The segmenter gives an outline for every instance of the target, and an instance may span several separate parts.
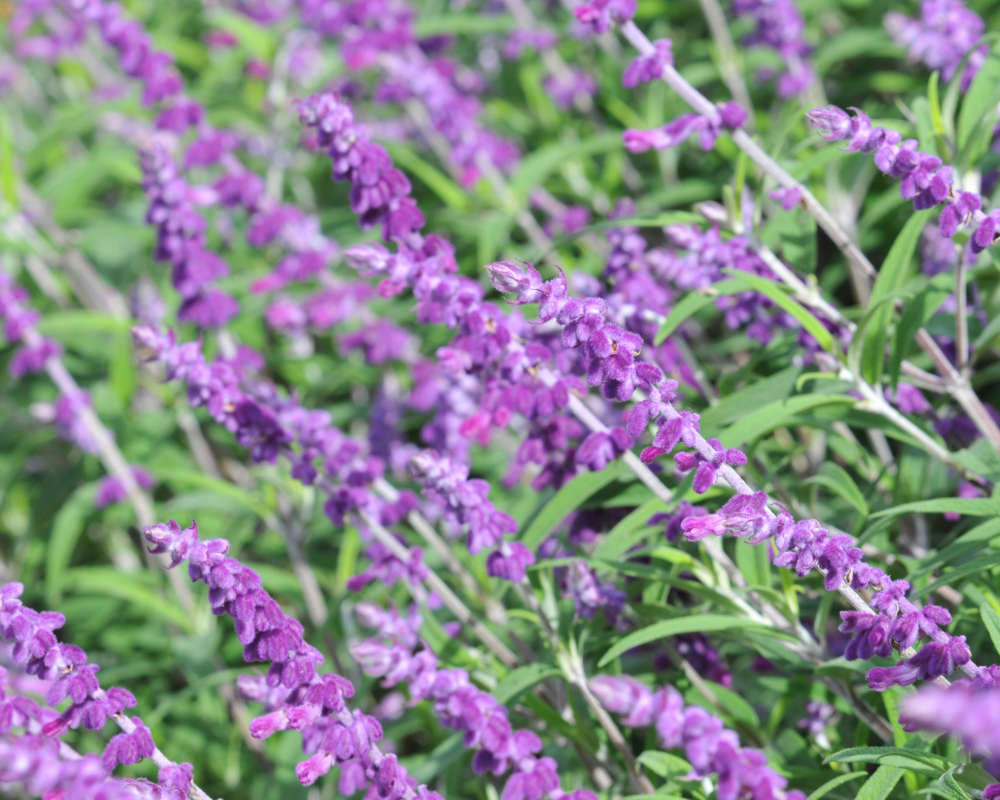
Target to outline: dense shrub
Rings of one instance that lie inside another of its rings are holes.
[[[0,404],[0,792],[58,800],[97,798],[381,798],[792,800],[1000,796],[1000,518],[1000,326],[996,245],[1000,240],[1000,66],[993,3],[752,0],[437,3],[389,0],[17,1],[0,5],[0,309],[6,341]]]

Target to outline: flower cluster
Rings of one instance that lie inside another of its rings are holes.
[[[95,508],[102,508],[113,504],[122,502],[127,496],[127,490],[122,480],[118,477],[108,475],[99,481],[94,501]],[[151,489],[155,487],[156,481],[154,477],[148,470],[136,465],[131,465],[130,469],[136,484],[143,489]]]
[[[184,792],[171,788],[166,790],[145,780],[112,779],[97,757],[92,755],[70,760],[61,758],[57,741],[47,736],[27,734],[8,740],[0,740],[0,783],[22,783],[33,796],[59,798],[70,800],[133,800],[137,795],[162,797],[166,800],[183,800]]]
[[[0,588],[0,639],[13,644],[12,656],[15,664],[22,665],[26,672],[48,683],[45,701],[53,709],[70,699],[70,706],[60,713],[47,715],[40,731],[46,737],[59,738],[68,728],[102,729],[110,716],[123,728],[107,745],[97,767],[84,764],[85,772],[82,776],[85,781],[103,778],[120,764],[133,764],[145,758],[153,759],[161,769],[161,779],[168,788],[179,788],[182,793],[187,791],[191,780],[190,764],[175,765],[157,750],[149,732],[139,717],[125,718],[121,712],[136,705],[135,697],[123,688],[102,689],[97,678],[98,666],[90,663],[86,653],[79,647],[59,642],[54,632],[65,624],[65,616],[55,612],[39,612],[27,607],[19,600],[24,588],[21,583],[8,583]],[[0,705],[0,728],[31,718],[42,718],[33,703],[15,699]],[[37,777],[71,782],[80,777],[69,768],[63,773],[57,763],[55,774]],[[44,749],[37,757],[42,763],[54,761],[51,752]],[[28,772],[10,780],[21,780],[33,774]],[[0,700],[4,699],[0,686]],[[10,762],[0,761],[6,767]]]
[[[666,65],[673,65],[672,43],[670,39],[659,39],[654,42],[655,53],[647,56],[641,55],[632,60],[623,74],[622,83],[627,88],[633,88],[642,83],[649,83],[660,78]]]
[[[737,15],[751,18],[756,28],[745,40],[746,45],[768,47],[776,52],[784,64],[785,70],[778,76],[777,91],[780,98],[789,98],[804,92],[816,78],[811,66],[805,59],[811,49],[805,38],[805,23],[801,13],[793,0],[734,0],[734,10]]]
[[[845,583],[855,590],[876,589],[870,605],[876,611],[843,611],[841,630],[854,636],[848,648],[847,658],[869,658],[874,654],[889,655],[894,643],[905,651],[924,635],[931,640],[915,655],[890,668],[874,668],[867,673],[871,687],[878,690],[950,674],[958,667],[975,670],[964,636],[950,637],[942,628],[952,621],[948,611],[935,605],[917,609],[905,596],[910,587],[905,580],[894,581],[882,570],[865,563],[861,552],[847,535],[832,535],[815,520],[796,521],[785,511],[771,512],[765,492],[753,492],[731,467],[746,463],[746,456],[739,450],[724,448],[720,442],[700,437],[698,415],[677,411],[672,404],[676,382],[665,381],[656,366],[638,361],[643,339],[606,323],[604,301],[570,298],[564,274],[546,283],[529,263],[524,270],[504,261],[486,267],[497,290],[515,295],[514,304],[537,303],[540,322],[554,319],[563,327],[562,342],[569,348],[582,346],[590,361],[587,378],[592,385],[602,385],[606,395],[626,402],[640,387],[648,397],[636,403],[629,417],[628,430],[633,437],[641,436],[651,421],[662,420],[653,448],[645,454],[649,461],[667,453],[682,441],[692,443],[695,453],[679,453],[674,457],[681,471],[695,470],[695,491],[704,492],[722,475],[739,493],[714,514],[691,517],[681,523],[687,539],[694,540],[728,533],[758,544],[771,539],[776,552],[774,563],[804,576],[817,567],[824,573],[827,590],[839,590]]]
[[[59,343],[49,338],[30,334],[41,315],[27,303],[29,297],[28,292],[16,284],[12,276],[0,268],[0,318],[4,323],[4,334],[8,342],[19,344],[8,364],[8,372],[12,378],[20,378],[29,373],[35,373],[43,370],[47,359],[60,356],[64,350]]]
[[[902,140],[900,132],[882,127],[872,127],[870,117],[857,109],[853,117],[834,105],[809,111],[806,116],[823,138],[831,141],[844,140],[848,142],[845,152],[874,152],[875,165],[882,173],[901,180],[900,188],[903,197],[912,201],[915,209],[926,209],[941,205],[940,231],[944,237],[951,238],[962,227],[975,222],[977,226],[972,238],[972,247],[975,253],[992,247],[1000,237],[1000,212],[993,211],[988,215],[983,212],[983,199],[980,195],[962,190],[954,183],[952,167],[943,165],[938,157],[917,151],[917,139]]]
[[[740,127],[747,121],[746,111],[733,101],[726,101],[718,104],[716,112],[711,115],[693,113],[683,114],[660,128],[649,130],[627,129],[623,135],[623,141],[626,149],[633,153],[645,152],[650,149],[662,150],[678,146],[694,133],[698,133],[700,147],[706,151],[711,150],[724,130],[734,130]],[[657,56],[650,56],[653,70],[657,65]],[[660,72],[663,65],[659,64]]]
[[[592,618],[599,610],[603,610],[606,621],[613,626],[617,624],[626,604],[626,595],[611,582],[601,582],[594,571],[581,559],[572,562],[566,570],[565,581],[566,593],[573,601],[576,612],[584,618]]]
[[[170,54],[152,48],[152,39],[139,23],[125,18],[121,5],[100,0],[45,0],[21,5],[12,21],[12,32],[19,36],[28,30],[36,19],[40,19],[53,29],[45,34],[20,40],[18,48],[19,55],[31,58],[44,58],[52,60],[77,46],[83,39],[86,24],[92,24],[97,27],[104,42],[118,53],[120,67],[125,74],[140,81],[144,88],[142,100],[146,106],[161,102],[178,94],[183,86]],[[56,22],[60,12],[65,12],[68,24],[61,29]]]
[[[960,681],[949,687],[927,686],[905,698],[901,706],[901,720],[909,732],[918,730],[949,734],[961,740],[966,750],[975,756],[988,758],[987,769],[995,775],[1000,771],[1000,735],[992,722],[1000,712],[1000,667],[993,666],[982,670],[975,679]],[[988,798],[1000,796],[1000,783],[985,789],[984,796]]]
[[[335,673],[319,674],[316,668],[324,662],[322,654],[303,639],[303,625],[286,614],[262,586],[260,575],[228,555],[230,542],[220,539],[200,542],[197,524],[183,530],[174,520],[146,528],[144,534],[154,553],[170,555],[172,568],[188,560],[190,580],[207,584],[213,613],[232,617],[247,662],[271,661],[265,680],[267,686],[281,694],[275,710],[251,721],[251,735],[262,739],[289,728],[300,731],[315,753],[296,767],[297,778],[305,785],[312,784],[335,764],[356,761],[361,769],[363,784],[374,783],[383,800],[402,800],[416,797],[440,800],[440,796],[415,783],[393,755],[383,755],[376,743],[382,739],[382,728],[373,717],[348,709],[345,701],[354,695],[354,685]]]
[[[411,470],[415,478],[422,483],[429,498],[440,503],[444,509],[445,518],[450,522],[467,528],[467,548],[474,555],[487,548],[500,546],[487,557],[487,574],[517,582],[524,579],[526,568],[535,562],[535,556],[521,543],[504,541],[505,534],[517,532],[517,524],[512,517],[496,509],[488,499],[490,487],[486,481],[468,478],[468,467],[429,450],[416,454],[411,461]]]
[[[588,0],[588,2],[581,3],[573,8],[573,13],[580,22],[590,27],[594,33],[601,34],[608,32],[614,24],[619,24],[631,20],[635,14],[637,6],[636,0]]]
[[[511,770],[501,796],[505,800],[596,800],[596,795],[586,790],[566,792],[561,789],[556,761],[549,757],[539,757],[543,741],[529,730],[515,730],[508,720],[507,709],[490,694],[476,687],[468,673],[461,669],[440,669],[435,654],[427,648],[414,653],[416,630],[399,631],[398,619],[376,619],[367,614],[365,622],[379,625],[381,637],[365,640],[352,648],[352,654],[367,675],[384,678],[382,685],[388,688],[406,682],[413,704],[425,700],[432,701],[434,711],[444,727],[462,732],[464,747],[477,749],[472,766],[477,774],[489,772],[499,776]],[[341,794],[350,794],[354,785],[352,777],[345,785],[344,771],[341,780]]]
[[[230,274],[230,267],[220,256],[205,248],[205,222],[195,209],[195,204],[203,199],[204,193],[190,186],[179,174],[174,160],[164,145],[155,143],[142,153],[143,185],[150,202],[146,220],[157,228],[156,259],[171,263],[173,284],[183,300],[178,313],[178,320],[192,322],[202,327],[222,326],[237,314],[239,307],[235,299],[215,286],[215,281]]]
[[[734,800],[738,798],[803,800],[804,794],[796,790],[786,790],[787,780],[768,766],[765,753],[740,746],[738,735],[724,726],[723,721],[699,706],[686,705],[680,694],[671,686],[662,687],[654,692],[636,679],[626,676],[599,675],[589,680],[590,689],[606,709],[622,716],[621,723],[627,727],[655,727],[661,744],[666,749],[682,748],[692,767],[691,778],[701,778],[717,774],[719,800]]]
[[[886,28],[897,43],[909,48],[909,57],[912,62],[923,62],[930,70],[940,70],[945,81],[949,81],[955,75],[963,60],[968,56],[961,78],[962,92],[966,91],[984,62],[989,50],[987,43],[973,49],[985,30],[983,19],[959,0],[921,0],[919,19],[913,19],[900,12],[889,12],[884,19]]]
[[[774,564],[793,570],[803,577],[816,567],[824,574],[826,589],[833,591],[846,584],[856,591],[874,590],[870,603],[876,613],[861,611],[842,611],[841,632],[853,635],[844,656],[849,660],[890,656],[895,645],[901,650],[909,649],[924,635],[931,640],[915,655],[892,668],[872,668],[867,677],[872,688],[880,691],[894,685],[906,685],[952,673],[957,668],[970,663],[970,652],[963,636],[951,637],[942,629],[952,621],[947,609],[931,605],[918,608],[905,597],[910,585],[904,580],[892,580],[883,570],[865,563],[860,548],[854,547],[850,536],[832,535],[815,520],[796,521],[783,509],[776,515],[769,511],[765,492],[735,495],[715,513],[686,519],[682,524],[686,539],[698,540],[711,535],[731,534],[756,545],[770,539],[776,552]]]
[[[331,94],[311,96],[300,105],[300,116],[303,123],[315,130],[318,144],[333,160],[332,176],[335,181],[349,181],[352,185],[350,200],[352,210],[359,215],[362,229],[381,225],[383,239],[408,241],[423,227],[425,219],[410,196],[411,187],[407,178],[394,167],[388,154],[382,146],[370,142],[368,127],[355,124],[352,108]]]

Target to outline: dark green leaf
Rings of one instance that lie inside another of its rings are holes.
[[[663,621],[656,623],[626,636],[609,649],[600,660],[598,666],[602,667],[625,652],[643,644],[684,633],[701,632],[717,632],[750,629],[781,636],[780,632],[769,626],[755,621],[728,616],[710,615],[693,615]]]
[[[864,784],[856,797],[856,800],[885,800],[903,774],[903,768],[888,766],[880,766]]]
[[[818,484],[830,490],[845,500],[852,506],[864,517],[868,516],[869,508],[863,494],[849,474],[844,468],[832,461],[826,461],[820,467],[817,474],[803,481],[802,484]]]
[[[621,461],[615,461],[599,472],[588,472],[580,473],[558,491],[543,507],[523,535],[522,542],[529,550],[534,551],[570,513],[578,508],[590,497],[600,489],[615,480],[622,473],[624,466]]]
[[[871,518],[878,518],[888,516],[898,516],[911,513],[956,513],[968,516],[989,516],[1000,515],[1000,502],[991,498],[942,498],[938,499],[910,502],[874,513]]]
[[[725,447],[738,447],[786,424],[799,413],[822,406],[839,405],[853,405],[857,402],[854,398],[841,395],[809,394],[796,396],[768,404],[749,413],[720,433],[718,437]]]
[[[78,488],[62,506],[55,517],[50,538],[46,550],[46,595],[50,603],[54,603],[60,598],[66,574],[79,538],[83,531],[87,518],[93,513],[96,484],[87,484]]]
[[[808,796],[807,800],[818,800],[834,789],[847,782],[867,775],[867,771],[856,771],[840,775],[826,782]]]
[[[987,602],[983,602],[980,606],[980,611],[983,622],[989,634],[996,651],[1000,654],[1000,614]]]
[[[637,533],[644,536],[648,520],[655,514],[666,510],[667,506],[657,498],[653,498],[632,512],[618,523],[592,553],[592,558],[610,561],[616,560],[634,545]]]
[[[949,272],[936,276],[913,298],[906,301],[903,312],[897,325],[890,355],[890,384],[895,388],[898,383],[902,363],[918,330],[925,325],[941,304],[954,290],[954,278]]]
[[[919,240],[933,210],[928,209],[914,212],[896,239],[880,268],[878,276],[872,289],[871,306],[875,306],[881,300],[896,292],[903,286]],[[861,352],[861,373],[870,384],[879,384],[885,359],[884,352],[889,322],[892,317],[892,306],[887,303],[874,311]]]
[[[541,682],[549,678],[559,676],[563,673],[549,664],[539,663],[532,663],[518,668],[507,674],[491,692],[498,702],[505,705],[515,700]]]

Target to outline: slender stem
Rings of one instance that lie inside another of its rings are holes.
[[[796,188],[800,191],[803,204],[821,227],[845,255],[852,270],[873,282],[878,272],[843,227],[806,187],[795,179],[760,147],[745,130],[737,129],[731,132],[732,141],[755,162],[764,172],[772,177],[784,188]],[[992,419],[966,379],[956,372],[926,331],[921,328],[916,337],[917,343],[936,363],[950,393],[971,418],[976,426],[996,450],[1000,453],[1000,429]],[[716,113],[715,106],[691,85],[671,66],[667,64],[662,71],[661,79],[695,110],[706,115]],[[656,50],[643,32],[629,20],[620,26],[622,33],[631,44],[644,55],[652,55]],[[856,290],[862,306],[866,306],[870,298],[870,288],[865,281],[856,281]],[[939,363],[939,353],[944,363]]]
[[[414,529],[442,559],[450,572],[459,578],[465,590],[472,596],[480,600],[484,600],[481,588],[473,575],[458,558],[449,546],[439,535],[436,530],[426,518],[418,511],[411,511],[407,516],[408,521]],[[399,491],[383,478],[377,478],[372,485],[375,492],[391,503],[397,502],[400,497]]]
[[[967,268],[966,251],[963,246],[960,250],[955,273],[956,286],[955,290],[956,302],[956,314],[955,318],[956,332],[956,366],[959,373],[964,374],[968,362],[969,348],[968,314],[967,305]]]
[[[819,664],[823,658],[813,637],[798,623],[792,626],[777,608],[751,593],[762,609],[769,623],[780,629],[791,632],[799,639],[799,643],[782,642],[784,647],[797,656]],[[657,498],[667,503],[672,499],[672,493],[633,452],[628,451],[621,456],[623,461],[642,483],[649,488]],[[707,537],[703,543],[715,562],[721,566],[736,586],[746,587],[745,578],[724,552],[719,541]],[[578,397],[571,395],[568,408],[573,415],[592,431],[605,431],[609,430]],[[892,741],[892,727],[875,714],[869,707],[861,708],[862,700],[852,701],[853,692],[839,692],[844,699],[855,703],[855,710],[867,719],[873,719],[872,728],[883,738]],[[837,590],[853,608],[874,615],[875,613],[860,595],[848,586],[842,586]],[[753,493],[745,481],[731,467],[725,466],[719,471],[733,489],[741,493]],[[555,377],[547,371],[539,371],[539,379],[548,385],[555,382]],[[697,441],[699,451],[711,447],[699,434]],[[905,658],[915,655],[916,651],[910,648],[901,654]]]
[[[428,573],[425,581],[429,587],[439,595],[446,606],[464,626],[469,627],[491,651],[507,666],[514,667],[519,663],[517,656],[491,631],[481,622],[476,617],[452,591],[444,581],[432,570],[428,569]],[[389,549],[395,557],[405,563],[409,562],[411,558],[410,551],[379,523],[363,510],[359,510],[357,514],[359,519],[378,541]],[[335,487],[325,480],[320,483],[325,490],[330,491]]]
[[[570,683],[578,688],[588,706],[597,718],[612,744],[620,753],[625,763],[627,772],[636,790],[644,794],[653,794],[655,789],[638,764],[635,756],[615,722],[592,693],[589,688],[581,659],[567,650],[526,579],[515,584],[515,589],[522,600],[537,616],[548,639],[554,655],[562,662],[566,676]]]
[[[702,10],[718,51],[720,73],[723,81],[736,101],[747,113],[747,125],[753,128],[753,107],[750,95],[737,61],[735,47],[721,6],[717,0],[699,0]]]

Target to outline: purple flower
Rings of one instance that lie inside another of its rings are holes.
[[[122,481],[114,476],[106,476],[99,481],[94,503],[95,507],[99,509],[111,504],[122,502],[127,497],[127,491]],[[131,465],[130,470],[137,485],[144,489],[151,489],[157,484],[153,475],[143,468],[136,465]]]
[[[706,151],[711,150],[723,130],[732,130],[741,126],[746,120],[746,113],[739,105],[732,101],[727,101],[718,105],[718,111],[710,116],[692,113],[682,115],[661,128],[648,131],[629,129],[623,134],[623,142],[628,150],[634,153],[643,152],[649,149],[661,150],[679,145],[693,133],[698,132],[700,147]]]
[[[983,198],[976,194],[958,189],[953,183],[953,169],[943,165],[938,157],[916,151],[917,140],[901,141],[900,132],[880,127],[873,128],[867,115],[856,108],[854,118],[834,105],[812,110],[806,114],[808,120],[826,140],[847,140],[846,152],[875,152],[874,161],[879,170],[890,177],[899,178],[902,197],[913,201],[914,208],[919,210],[944,205],[941,213],[940,232],[946,239],[954,236],[959,229],[974,222],[979,223],[970,243],[974,254],[991,247],[1000,239],[996,234],[1000,212],[982,213]]]
[[[969,662],[972,657],[964,636],[952,637],[946,642],[928,642],[914,656],[899,663],[895,668],[874,668],[868,672],[866,677],[871,687],[877,691],[883,691],[892,686],[909,686],[919,680],[926,680],[951,674],[958,667]]]
[[[909,48],[909,61],[914,62],[922,61],[930,70],[940,70],[945,81],[951,80],[963,59],[982,36],[985,26],[983,20],[960,0],[922,0],[920,19],[912,19],[899,12],[891,12],[885,15],[885,27],[896,42]],[[984,44],[973,51],[962,75],[961,84],[962,92],[967,91],[973,79],[984,62],[989,46]]]
[[[984,669],[978,678],[958,682],[949,687],[927,686],[905,697],[901,705],[900,719],[908,731],[922,730],[937,733],[946,733],[959,739],[970,753],[980,757],[986,756],[996,759],[1000,753],[1000,732],[995,724],[1000,708],[1000,689],[989,685],[989,676]],[[992,793],[996,797],[996,788]]]
[[[661,77],[664,67],[668,65],[673,66],[672,42],[668,39],[659,39],[654,42],[655,52],[647,56],[641,55],[632,60],[623,75],[622,82],[626,88],[633,88],[640,83],[648,83]]]
[[[741,466],[747,463],[747,456],[736,448],[725,449],[717,439],[709,439],[708,444],[715,452],[709,459],[698,453],[678,453],[675,457],[678,469],[685,472],[695,469],[693,488],[698,493],[704,493],[715,484],[720,468],[727,466]]]
[[[636,10],[636,0],[591,0],[575,7],[572,12],[580,22],[591,27],[594,33],[603,34],[610,30],[613,24],[625,22],[631,20]]]
[[[520,542],[504,542],[488,556],[486,564],[487,574],[493,577],[501,578],[515,582],[519,582],[525,579],[527,567],[535,563],[536,559],[534,554],[524,545]]]
[[[596,80],[586,72],[578,69],[570,69],[566,75],[552,75],[545,78],[543,82],[544,87],[556,106],[564,110],[570,108],[579,97],[591,98],[596,94],[598,87]]]
[[[754,32],[745,39],[745,44],[768,47],[775,50],[784,63],[785,70],[778,78],[777,89],[779,97],[786,98],[803,93],[809,86],[815,77],[811,66],[804,60],[811,49],[805,39],[805,23],[800,11],[793,0],[734,0],[734,10],[737,15],[752,17],[756,25]]]
[[[558,42],[558,37],[553,32],[544,30],[518,30],[510,33],[504,45],[503,51],[504,57],[510,60],[518,60],[525,49],[538,52],[554,47]]]

